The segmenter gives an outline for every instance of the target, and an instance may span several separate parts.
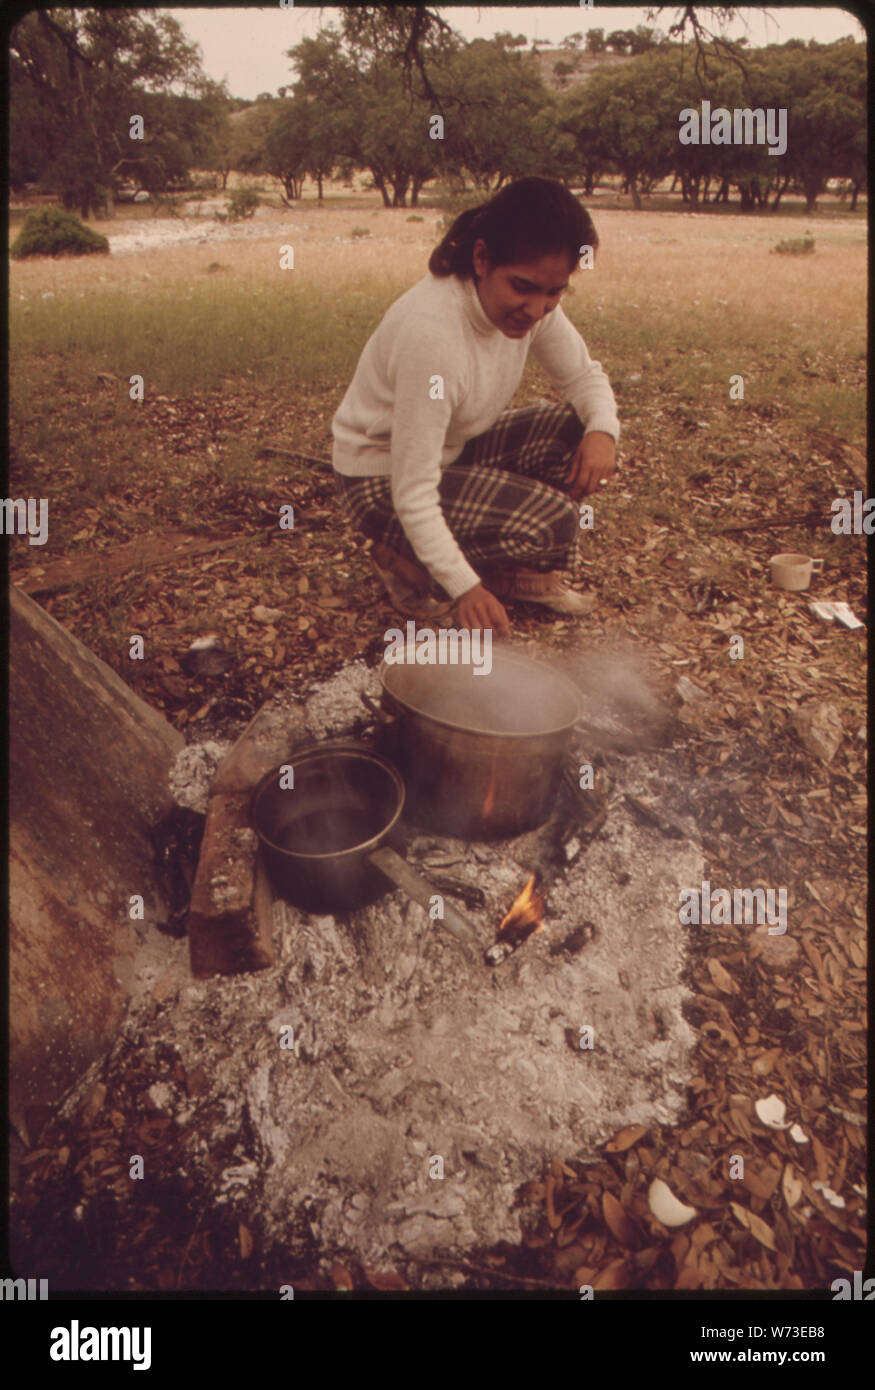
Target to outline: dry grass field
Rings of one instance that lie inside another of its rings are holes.
[[[173,245],[116,256],[12,264],[13,357],[20,371],[29,352],[59,354],[112,372],[136,355],[156,389],[202,388],[245,368],[289,386],[332,371],[343,381],[369,330],[396,296],[424,274],[428,255],[439,236],[441,213],[434,208],[387,210],[358,194],[353,207],[304,201],[294,210],[264,208],[221,243]],[[564,305],[616,377],[645,367],[657,386],[670,353],[672,381],[720,393],[726,373],[743,372],[748,400],[765,400],[780,384],[819,424],[836,423],[839,414],[859,442],[865,412],[838,372],[828,386],[796,381],[794,358],[817,352],[858,369],[865,349],[866,230],[863,216],[800,223],[727,215],[602,210],[592,202],[601,241],[596,270],[577,274]],[[780,238],[809,232],[816,238],[813,255],[777,255],[771,250]],[[673,361],[678,348],[706,354],[707,364]],[[109,236],[132,225],[128,218],[93,225]],[[294,271],[279,268],[282,245],[294,246]],[[215,233],[217,224],[204,217],[203,230]]]

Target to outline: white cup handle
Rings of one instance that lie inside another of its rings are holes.
[[[822,572],[823,562],[822,558],[812,559],[812,573],[815,574]]]

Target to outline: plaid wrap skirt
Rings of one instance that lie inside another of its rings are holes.
[[[449,528],[470,564],[497,568],[510,563],[541,571],[565,570],[573,572],[578,560],[579,506],[562,490],[573,454],[585,431],[572,405],[536,405],[504,411],[491,428],[467,442],[457,460],[442,471],[439,489],[441,510]],[[351,477],[335,472],[337,498],[355,527],[373,541],[386,544],[411,559],[417,559],[393,507],[389,476]]]

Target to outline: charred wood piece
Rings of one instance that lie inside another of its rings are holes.
[[[663,835],[677,840],[687,838],[687,832],[672,818],[664,813],[657,807],[629,793],[625,793],[623,798],[640,822],[656,827]]]
[[[166,817],[150,830],[150,839],[161,888],[168,910],[167,921],[157,923],[158,928],[166,934],[179,938],[185,935],[192,887],[194,882],[206,817],[190,809],[177,806]]]
[[[468,910],[478,909],[484,907],[486,902],[485,895],[481,889],[450,876],[437,874],[429,871],[429,880],[433,887],[439,892],[462,900]]]

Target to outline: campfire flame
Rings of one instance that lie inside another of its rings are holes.
[[[535,876],[534,872],[500,924],[496,940],[515,947],[524,942],[537,931],[542,930],[541,916],[544,911],[544,902],[541,896],[535,889]]]

